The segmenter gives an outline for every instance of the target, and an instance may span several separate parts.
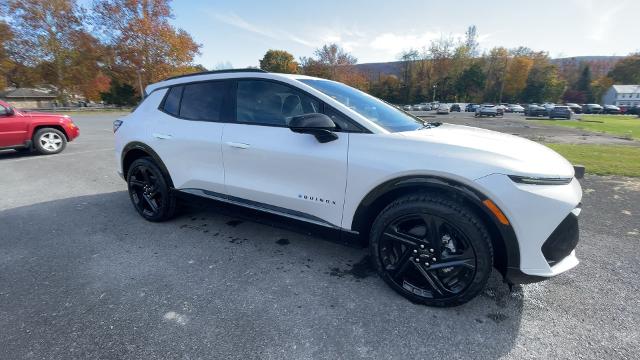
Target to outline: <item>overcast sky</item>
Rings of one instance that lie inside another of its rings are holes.
[[[229,62],[235,67],[258,66],[258,61],[268,49],[285,49],[296,57],[312,55],[314,49],[325,43],[336,42],[351,52],[361,62],[379,62],[396,60],[401,51],[410,48],[421,48],[440,36],[462,37],[468,25],[477,25],[481,48],[526,46],[538,50],[548,51],[553,58],[584,55],[626,55],[640,50],[640,0],[589,0],[483,1],[367,0],[323,0],[310,2],[305,0],[235,1],[174,0],[175,25],[186,30],[202,45],[202,54],[196,61],[211,69],[221,62]]]

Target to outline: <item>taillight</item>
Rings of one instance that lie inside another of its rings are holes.
[[[113,132],[115,133],[119,128],[122,124],[124,122],[121,120],[115,120],[113,123]]]

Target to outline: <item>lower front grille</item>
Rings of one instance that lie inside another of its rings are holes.
[[[563,220],[545,242],[542,247],[542,251],[548,263],[552,265],[568,256],[575,248],[579,240],[579,236],[578,217],[572,212]]]

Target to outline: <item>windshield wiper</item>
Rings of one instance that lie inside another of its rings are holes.
[[[437,127],[443,124],[440,122],[433,122],[423,121],[423,125],[419,130],[425,129],[429,129]]]

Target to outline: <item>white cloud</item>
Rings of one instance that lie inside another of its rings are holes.
[[[250,23],[236,14],[234,13],[228,13],[224,14],[211,12],[209,13],[219,21],[243,30],[264,36],[273,39],[286,39],[310,47],[314,47],[313,43],[298,36],[282,30],[270,30]]]
[[[616,17],[621,11],[627,7],[627,1],[620,1],[615,3],[615,5],[608,2],[604,2],[592,0],[574,0],[574,3],[577,8],[582,10],[586,15],[583,19],[583,24],[590,24],[588,27],[587,38],[591,40],[598,41],[605,40],[607,35],[614,24]]]
[[[439,38],[441,34],[434,32],[427,32],[420,34],[406,34],[384,33],[377,36],[369,43],[370,47],[377,50],[381,50],[391,54],[396,55],[405,50],[412,49],[419,49],[428,45],[431,41]]]

